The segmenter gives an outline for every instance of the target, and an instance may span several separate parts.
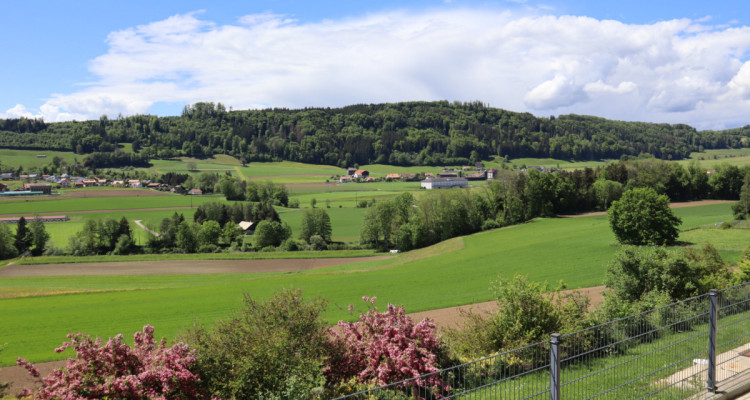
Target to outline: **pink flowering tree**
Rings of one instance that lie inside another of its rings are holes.
[[[77,357],[68,359],[66,367],[54,371],[48,376],[41,379],[42,385],[37,393],[25,388],[22,396],[31,396],[36,399],[203,399],[207,397],[201,387],[200,377],[191,370],[196,359],[192,351],[184,343],[177,343],[168,347],[164,338],[157,346],[154,339],[152,326],[146,325],[142,331],[134,333],[134,344],[132,348],[123,342],[121,333],[104,343],[101,339],[78,333],[66,335],[71,340],[54,350],[59,353],[73,347]],[[31,363],[20,357],[16,364],[25,368],[32,376],[39,378],[39,372]]]
[[[370,385],[383,385],[421,376],[439,370],[437,363],[438,355],[441,347],[440,338],[433,322],[429,318],[417,323],[406,315],[404,307],[398,307],[388,303],[387,311],[379,312],[374,306],[376,298],[362,297],[372,307],[365,313],[361,313],[358,322],[339,322],[340,332],[332,332],[331,354],[324,372],[330,383],[341,382],[354,378],[359,383]],[[449,389],[440,378],[438,373],[425,378],[415,379],[405,384],[405,386],[431,388],[437,391]],[[350,312],[354,308],[349,306]]]

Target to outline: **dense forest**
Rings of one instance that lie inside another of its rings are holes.
[[[199,103],[185,107],[180,117],[162,117],[143,115],[110,119],[105,116],[93,121],[50,123],[28,119],[0,119],[0,147],[75,151],[80,154],[98,153],[87,158],[92,167],[109,167],[123,165],[142,165],[150,159],[183,156],[201,157],[216,154],[228,154],[247,161],[285,160],[341,166],[377,163],[397,165],[452,165],[472,163],[496,155],[510,157],[548,157],[573,160],[616,159],[624,155],[637,156],[647,154],[663,159],[683,159],[693,151],[718,148],[738,148],[750,145],[750,126],[722,131],[699,131],[687,125],[616,121],[572,114],[546,118],[488,107],[480,102],[465,103],[440,101],[347,106],[342,108],[277,109],[229,111],[220,103]],[[117,143],[131,143],[138,156],[116,154]]]

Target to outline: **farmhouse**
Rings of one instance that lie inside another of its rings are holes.
[[[192,190],[188,191],[188,195],[202,195],[203,193],[201,189],[196,188],[194,189],[190,189]]]
[[[23,185],[24,190],[32,192],[41,192],[44,194],[51,194],[51,190],[52,188],[50,184],[48,183],[29,183]]]
[[[348,183],[352,182],[352,178],[351,177],[347,175],[348,176],[342,176],[339,178],[339,182],[342,183]]]
[[[468,182],[466,178],[448,177],[438,177],[434,178],[428,178],[422,181],[421,182],[421,187],[425,189],[434,189],[451,188],[455,187],[464,188],[468,186]]]
[[[253,234],[255,229],[255,224],[251,221],[242,221],[238,223],[238,225],[242,230],[245,235]]]
[[[486,177],[488,180],[493,179],[495,179],[498,175],[498,169],[496,168],[490,168],[485,171],[486,173]]]
[[[365,170],[356,170],[353,176],[355,178],[365,178],[369,177],[369,171]]]
[[[402,178],[403,177],[399,174],[395,173],[390,173],[386,175],[386,179],[389,180],[397,180]]]

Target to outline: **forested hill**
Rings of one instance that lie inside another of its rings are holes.
[[[52,123],[26,119],[0,119],[0,147],[69,150],[79,153],[110,152],[116,148],[116,143],[129,142],[137,152],[139,162],[152,158],[166,158],[178,156],[207,156],[219,153],[229,154],[249,161],[286,160],[343,166],[376,163],[399,165],[436,165],[465,164],[498,155],[511,157],[547,157],[576,160],[600,159],[648,153],[662,159],[679,159],[687,157],[692,150],[749,146],[750,126],[726,131],[698,131],[688,125],[614,121],[591,116],[571,115],[546,118],[488,107],[479,102],[459,103],[440,101],[348,106],[341,108],[278,109],[229,111],[221,104],[199,103],[186,107],[180,117],[135,116],[113,120],[103,117],[95,121]]]

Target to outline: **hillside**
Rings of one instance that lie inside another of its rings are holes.
[[[89,154],[85,160],[90,166],[101,168],[129,165],[142,166],[150,159],[183,156],[201,157],[216,154],[228,154],[247,161],[295,161],[344,167],[357,164],[426,165],[465,165],[495,156],[552,158],[570,160],[614,159],[626,155],[636,156],[647,153],[663,159],[685,159],[691,152],[719,148],[738,148],[748,145],[749,127],[720,131],[699,131],[687,125],[616,121],[572,114],[546,118],[489,107],[479,102],[465,103],[440,101],[346,106],[342,108],[276,109],[232,111],[219,104],[199,103],[186,107],[180,117],[161,117],[141,115],[111,120],[104,116],[96,121],[52,123],[25,119],[0,120],[0,147],[75,151],[79,154]],[[132,151],[115,151],[120,143],[132,143]]]

